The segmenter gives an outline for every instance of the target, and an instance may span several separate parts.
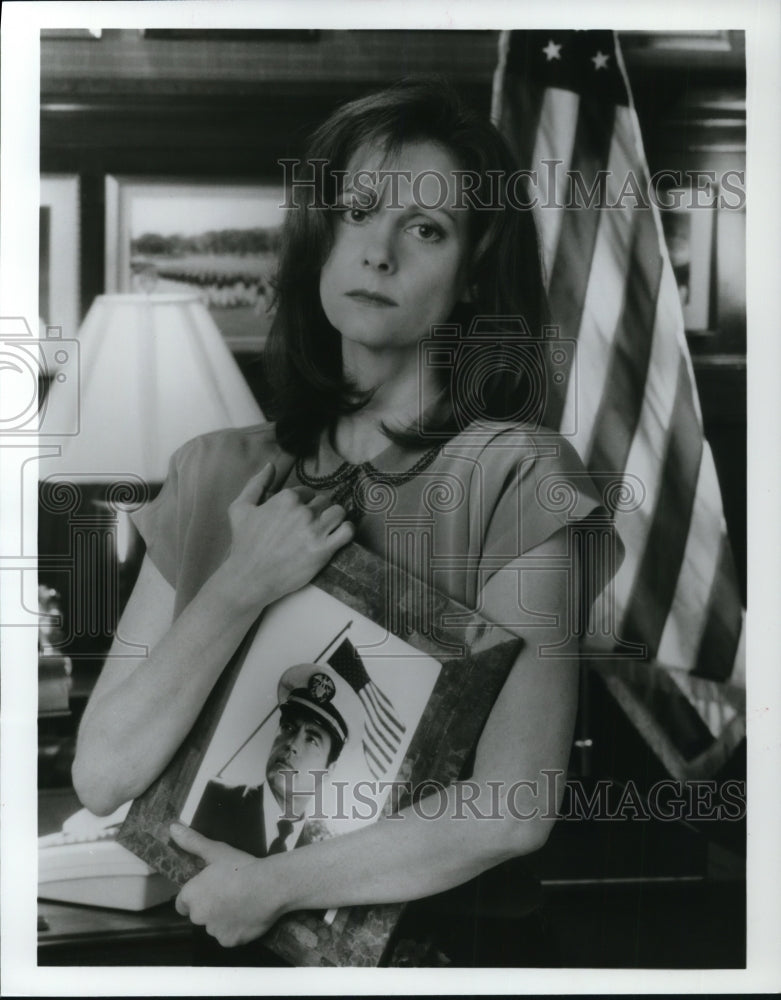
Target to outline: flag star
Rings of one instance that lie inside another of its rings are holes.
[[[560,54],[562,46],[563,45],[555,43],[551,38],[546,47],[542,49],[543,52],[546,56],[546,60],[549,61],[556,59],[560,60],[561,58]]]
[[[590,59],[594,64],[595,70],[606,69],[610,56],[599,51]]]

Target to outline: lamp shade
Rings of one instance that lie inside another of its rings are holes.
[[[41,467],[47,478],[77,476],[80,480],[97,481],[134,474],[151,483],[164,480],[170,456],[184,442],[197,435],[217,429],[261,423],[264,417],[218,328],[197,293],[166,293],[162,294],[114,294],[97,296],[82,325],[77,343],[69,352],[69,371],[60,370],[53,379],[45,407],[45,423],[62,449],[59,458],[43,460]]]

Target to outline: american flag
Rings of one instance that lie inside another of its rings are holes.
[[[360,657],[350,641],[345,638],[327,660],[336,672],[347,681],[357,694],[364,707],[364,730],[362,736],[362,747],[365,759],[374,778],[379,779],[386,775],[395,758],[406,728],[396,715],[393,703],[370,677]]]
[[[648,665],[643,676],[632,663],[612,662],[607,683],[674,774],[680,777],[701,775],[717,767],[745,734],[740,685],[744,673],[743,614],[712,455],[703,435],[702,420],[686,341],[680,297],[664,241],[659,212],[647,194],[650,174],[616,36],[610,31],[504,31],[494,85],[493,118],[517,154],[520,167],[537,171],[535,212],[541,240],[551,311],[563,337],[577,340],[577,372],[570,371],[559,392],[553,385],[545,420],[550,427],[575,428],[570,439],[592,475],[614,474],[642,484],[645,496],[638,510],[615,513],[616,527],[626,546],[626,557],[614,582],[617,633],[623,641],[645,645],[648,660],[660,666],[668,718],[649,708]],[[560,207],[575,191],[574,208]]]

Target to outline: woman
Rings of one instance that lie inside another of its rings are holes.
[[[403,823],[381,824],[261,861],[175,825],[174,840],[206,861],[206,868],[182,889],[176,906],[226,947],[262,936],[285,912],[416,899],[446,890],[507,859],[534,851],[545,842],[552,825],[542,771],[567,768],[576,703],[577,638],[569,627],[570,606],[567,525],[590,516],[600,503],[571,448],[562,439],[538,431],[537,354],[519,347],[518,316],[536,334],[547,316],[533,218],[503,198],[514,165],[501,137],[443,87],[409,82],[344,107],[315,134],[309,154],[311,183],[296,186],[297,207],[289,212],[278,277],[278,308],[267,355],[274,395],[271,425],[212,434],[189,443],[174,456],[164,491],[137,519],[148,546],[146,559],[119,629],[124,641],[145,643],[150,655],[133,663],[109,658],[83,718],[74,768],[74,785],[88,808],[102,813],[141,793],[160,774],[185,737],[222,669],[251,624],[268,604],[308,583],[340,548],[353,540],[386,555],[386,515],[371,508],[371,487],[379,482],[391,489],[396,512],[428,516],[427,486],[455,482],[458,501],[435,514],[435,549],[446,558],[429,582],[527,639],[482,732],[470,776],[480,790],[475,807],[489,813],[497,791],[528,783],[511,808],[500,792],[500,820],[485,822],[471,814],[455,821],[450,807],[432,821],[408,811]],[[451,323],[449,360],[426,352],[433,327]],[[545,501],[545,489],[565,481],[572,500],[566,512]],[[553,643],[559,655],[546,658],[541,650]],[[426,575],[415,559],[403,568]],[[447,805],[455,807],[457,790],[453,785]]]

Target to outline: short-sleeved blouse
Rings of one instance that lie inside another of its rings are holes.
[[[347,506],[357,526],[355,541],[427,582],[467,607],[475,607],[479,591],[497,570],[538,545],[565,526],[581,522],[601,511],[601,498],[571,445],[559,435],[522,425],[498,424],[466,429],[448,441],[414,451],[392,444],[371,462],[352,466],[337,455],[324,433],[317,456],[299,461],[278,446],[273,423],[218,431],[191,440],[173,455],[165,484],[157,498],[134,516],[151,559],[175,591],[175,616],[180,613],[225,558],[230,546],[228,507],[249,480],[270,460],[276,471],[272,490],[303,484],[329,493]]]
[[[316,458],[297,460],[277,444],[273,423],[210,433],[186,443],[171,459],[167,480],[157,498],[134,516],[152,561],[175,590],[175,615],[179,614],[228,554],[230,543],[228,507],[251,477],[271,460],[275,468],[274,490],[302,484],[327,493],[346,506],[356,526],[356,541],[469,607],[476,607],[480,590],[495,572],[569,525],[580,525],[604,514],[600,498],[572,446],[560,436],[519,425],[496,424],[480,431],[469,428],[445,443],[413,451],[391,445],[371,462],[353,466],[341,460],[324,433]],[[446,893],[443,899],[455,900],[452,919],[444,919],[439,910],[434,929],[423,900],[410,906],[398,931],[402,939],[420,937],[420,923],[449,941],[455,925],[471,941],[482,916],[480,878]],[[198,963],[267,965],[279,963],[254,942],[244,947],[241,961],[235,948],[225,953],[201,934]],[[536,897],[533,880],[516,869],[512,886],[527,903]],[[446,946],[434,935],[433,953]]]

